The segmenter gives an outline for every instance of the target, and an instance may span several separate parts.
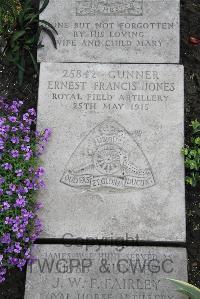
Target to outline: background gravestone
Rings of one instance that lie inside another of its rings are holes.
[[[36,245],[38,261],[33,266],[29,266],[27,274],[25,299],[49,299],[53,298],[72,299],[166,299],[184,299],[185,296],[177,293],[173,284],[164,279],[169,278],[179,279],[187,281],[187,262],[186,250],[182,248],[132,247],[88,246],[90,247],[78,246],[66,247],[62,245]]]
[[[179,63],[179,4],[179,0],[101,0],[50,0],[50,3],[45,11],[41,14],[41,18],[51,22],[60,34],[56,37],[58,50],[54,49],[52,42],[46,35],[42,37],[45,47],[38,50],[38,60],[50,62],[107,62],[150,63]]]
[[[176,65],[151,65],[61,64],[41,63],[38,114],[38,124],[39,128],[52,127],[53,135],[43,159],[47,175],[47,189],[39,196],[45,207],[41,215],[44,225],[43,238],[85,238],[106,239],[115,238],[166,241],[185,242],[185,236],[184,162],[180,152],[183,145],[183,122],[184,118],[183,95],[183,67]]]

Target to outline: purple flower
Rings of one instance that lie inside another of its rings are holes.
[[[13,245],[9,246],[4,250],[4,253],[13,253],[14,247]]]
[[[32,108],[28,110],[28,113],[33,116],[36,116],[36,112],[34,108]]]
[[[48,142],[49,139],[52,133],[52,130],[50,128],[46,128],[41,138],[43,140],[41,141]]]
[[[9,257],[9,263],[12,265],[17,265],[18,261],[19,260],[15,257]]]
[[[23,172],[22,169],[19,169],[15,171],[15,172],[17,176],[18,177],[19,177],[23,176]]]
[[[18,199],[17,197],[15,204],[14,203],[14,207],[21,207],[19,208],[24,207],[25,207],[26,203],[25,197],[20,195],[18,195]]]
[[[31,251],[29,247],[25,252],[25,254],[24,254],[27,259],[30,258],[31,254]]]
[[[25,113],[23,116],[23,121],[27,122],[25,123],[29,125],[31,125],[34,121],[35,123],[35,119],[32,119],[31,116],[33,116],[28,113]],[[33,113],[34,109],[33,110],[31,109],[28,110],[31,111],[32,114],[35,113],[34,111]],[[28,129],[28,127],[25,128]]]
[[[26,260],[24,259],[18,259],[17,267],[22,271],[22,269],[25,265],[26,264]]]
[[[31,157],[33,153],[32,154],[32,150],[30,150],[30,151],[23,155],[25,159],[26,160],[30,160]]]
[[[23,192],[24,194],[29,192],[29,189],[27,187],[23,187]]]
[[[8,210],[10,208],[10,204],[6,201],[5,200],[2,204],[2,209],[0,210],[4,211]]]
[[[12,166],[10,163],[6,163],[2,164],[2,167],[6,170],[12,170],[13,167]]]
[[[34,172],[34,168],[32,167],[30,167],[28,171],[30,172],[28,173],[33,173]]]
[[[45,136],[46,137],[50,137],[52,133],[52,129],[50,128],[46,128],[44,132]]]
[[[22,123],[21,123],[19,125],[20,130],[24,131],[23,130],[24,128],[24,124]]]
[[[23,101],[15,100],[14,102],[13,100],[11,107],[10,105],[10,109],[13,113],[17,114],[19,112],[19,108],[23,105]]]
[[[0,126],[1,126],[5,123],[6,119],[2,117],[0,117]]]
[[[30,146],[29,146],[22,144],[21,146],[21,150],[27,152],[31,151],[30,150]]]
[[[33,213],[26,210],[27,209],[23,209],[21,210],[23,218],[32,218],[30,219],[34,218],[34,214]]]
[[[10,122],[15,123],[17,120],[18,119],[14,116],[9,116],[8,119]]]
[[[24,138],[24,142],[25,142],[29,143],[30,141],[30,137],[29,136],[25,136]]]
[[[0,196],[3,195],[3,190],[4,189],[0,188]]]
[[[11,150],[11,155],[14,159],[15,158],[19,157],[19,153],[18,150]]]
[[[18,103],[18,107],[21,107],[24,103],[24,102],[20,100],[21,101],[16,102]]]
[[[11,130],[11,132],[17,132],[18,130],[18,128],[16,127],[12,127]]]
[[[9,185],[9,189],[14,192],[16,191],[16,185],[12,183]]]
[[[1,243],[6,244],[10,244],[11,240],[10,233],[5,233],[0,239]]]
[[[2,267],[0,267],[0,283],[4,282],[5,280],[6,268]]]
[[[39,167],[35,173],[36,177],[38,177],[38,178],[44,175],[45,171],[43,167]]]
[[[7,217],[6,216],[4,223],[10,225],[12,225],[13,220],[11,219],[13,218]]]
[[[18,190],[16,190],[18,194],[24,194],[29,192],[29,189],[26,187],[20,185],[17,189]]]
[[[9,131],[10,127],[9,125],[2,125],[4,126],[0,126],[0,135],[5,136],[7,135],[5,134]]]
[[[15,136],[14,136],[12,137],[11,138],[11,142],[14,144],[19,144],[19,137]]]
[[[20,253],[22,248],[23,247],[21,247],[19,242],[16,242],[14,246],[15,246],[14,250],[12,250],[16,253]]]
[[[18,105],[17,104],[13,102],[12,106],[10,108],[12,112],[17,114],[19,112]]]
[[[45,188],[46,186],[44,180],[40,179],[39,181],[39,185],[41,188]]]
[[[35,211],[41,210],[40,209],[44,208],[44,207],[43,203],[38,202],[37,204],[36,202]]]
[[[29,190],[33,189],[33,185],[34,186],[32,182],[31,183],[30,179],[26,179],[24,182],[24,183]]]
[[[4,256],[0,254],[0,266],[2,263],[3,257]]]
[[[35,135],[37,138],[40,137],[41,133],[40,132],[36,130],[35,133]]]
[[[29,113],[25,113],[23,116],[23,120],[27,122],[29,121]]]
[[[0,136],[0,150],[3,150],[4,148],[4,141]]]

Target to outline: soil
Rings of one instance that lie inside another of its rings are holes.
[[[191,45],[188,41],[190,36],[200,38],[200,5],[198,0],[183,0],[181,3],[181,62],[184,66],[185,70],[185,143],[189,142],[191,131],[189,127],[190,120],[198,119],[200,120],[200,51],[200,46]],[[200,288],[200,186],[193,188],[189,186],[186,186],[186,202],[187,224],[187,244],[186,244],[188,252],[188,264],[189,282]]]
[[[190,36],[200,38],[200,7],[199,0],[181,0],[181,64],[183,64],[185,68],[185,143],[189,142],[191,132],[189,126],[190,121],[196,119],[200,119],[200,45],[193,45],[188,42]],[[188,262],[189,282],[200,288],[200,186],[193,188],[186,185],[187,229],[187,238]],[[37,101],[38,79],[33,72],[31,66],[27,71],[23,85],[19,86],[16,79],[17,75],[15,68],[6,66],[0,60],[0,95],[5,96],[9,99],[18,98],[25,100],[27,107],[37,107]],[[0,286],[0,299],[23,299],[24,295],[25,281],[25,270],[21,272],[16,270],[11,270],[8,275],[6,282]]]

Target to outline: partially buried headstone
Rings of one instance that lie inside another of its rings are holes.
[[[57,51],[47,35],[42,37],[44,48],[38,49],[38,61],[55,62],[113,62],[144,63],[179,63],[179,33],[179,12],[180,0],[66,0],[51,0],[45,11],[41,14],[41,18],[50,22],[55,27],[59,34],[56,36],[57,46]]]
[[[43,159],[47,177],[47,189],[39,196],[45,207],[41,215],[44,225],[43,238],[81,238],[110,239],[172,241],[185,242],[184,162],[180,151],[183,145],[184,118],[183,95],[183,67],[176,65],[157,65],[55,64],[41,63],[38,114],[38,127],[42,128],[49,127],[53,129],[53,135]]]
[[[186,250],[182,248],[134,247],[84,246],[54,245],[37,245],[37,259],[36,263],[28,267],[26,285],[25,299],[124,299],[184,299],[185,296],[177,293],[173,284],[166,280],[166,278],[180,279],[187,282],[187,261]]]

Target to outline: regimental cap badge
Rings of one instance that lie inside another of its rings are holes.
[[[139,189],[149,188],[155,184],[153,174],[150,165],[141,148],[124,127],[117,122],[111,119],[107,119],[91,130],[87,136],[80,143],[70,158],[68,164],[61,180],[61,182],[69,186],[77,188],[96,189],[96,188],[117,189],[125,190],[130,188]]]

